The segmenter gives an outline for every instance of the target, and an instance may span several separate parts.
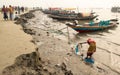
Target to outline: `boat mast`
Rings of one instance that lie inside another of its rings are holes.
[[[79,14],[79,7],[77,5],[77,11]]]

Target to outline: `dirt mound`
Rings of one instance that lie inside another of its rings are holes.
[[[54,65],[54,67],[51,67],[49,66],[50,62],[45,60],[42,60],[38,55],[38,53],[34,52],[33,52],[29,54],[24,54],[17,57],[14,64],[5,68],[3,71],[3,75],[72,75],[74,74],[70,71],[72,70],[67,70],[67,67],[65,63],[63,63],[60,65]]]
[[[31,19],[36,16],[32,13],[36,11],[37,10],[32,10],[27,13],[20,15],[20,17],[14,20],[16,21],[15,24],[19,24],[24,25],[26,23],[27,23],[28,18],[29,19]]]

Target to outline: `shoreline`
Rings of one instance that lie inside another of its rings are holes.
[[[88,74],[95,75],[105,75],[108,73],[106,72],[111,72],[111,70],[107,71],[107,70],[98,66],[97,67],[98,69],[96,70],[85,64],[81,61],[79,57],[77,57],[71,49],[70,45],[65,41],[59,38],[54,37],[55,33],[54,31],[49,33],[51,34],[48,37],[47,35],[47,31],[42,30],[35,28],[34,29],[34,25],[38,24],[39,26],[40,24],[42,28],[42,25],[42,24],[36,23],[38,22],[42,19],[37,18],[39,17],[39,15],[36,19],[36,17],[29,21],[27,19],[28,24],[26,25],[21,25],[23,28],[24,32],[28,33],[29,35],[30,33],[33,38],[32,42],[38,47],[36,50],[38,54],[39,55],[41,56],[36,59],[40,59],[38,60],[37,61],[40,61],[40,64],[36,65],[35,64],[36,61],[32,58],[31,57],[33,53],[34,55],[34,52],[29,54],[23,55],[21,55],[21,57],[16,57],[18,58],[16,59],[20,58],[19,59],[22,57],[25,57],[25,58],[19,61],[20,62],[23,60],[25,60],[25,64],[21,64],[19,63],[20,64],[18,65],[25,66],[25,68],[23,69],[28,70],[24,72],[26,73],[26,72],[28,73],[32,73],[33,75],[37,73],[39,74],[43,73],[43,75],[44,75],[45,72],[49,75],[53,74],[54,75],[54,74],[59,75],[59,72],[57,71],[60,71],[60,75],[64,75],[66,73],[72,75],[76,74],[77,75],[81,74],[86,75],[90,75]],[[34,12],[34,15],[41,14],[38,10],[37,12]],[[46,21],[46,25],[45,23],[43,26],[49,26],[49,22]],[[32,66],[31,67],[29,62],[28,61],[28,57],[30,61],[35,61],[31,63]],[[35,71],[33,73],[31,72],[31,68]],[[19,67],[17,68],[12,68],[15,69],[19,70],[18,68],[20,67],[18,66],[15,67]],[[111,73],[116,75],[118,75],[115,73]],[[18,63],[17,61],[15,64],[19,64]],[[30,67],[26,66],[29,64]],[[37,67],[33,67],[34,66],[39,66]],[[12,65],[13,67],[14,67],[14,65]],[[10,69],[10,67],[7,68]],[[39,69],[37,70],[34,69]],[[7,71],[10,72],[12,71]],[[44,29],[43,27],[42,29]],[[21,71],[23,72],[25,71]],[[62,70],[63,69],[65,70]],[[42,73],[39,73],[40,72]]]

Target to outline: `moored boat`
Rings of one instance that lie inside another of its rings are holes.
[[[82,25],[76,25],[68,23],[66,25],[70,27],[76,31],[80,33],[87,32],[97,31],[106,29],[114,27],[118,25],[118,24],[117,20],[115,20],[111,19],[113,20],[102,21],[95,23],[96,22],[86,23]]]
[[[91,20],[95,19],[98,15],[95,15],[95,16],[91,14],[92,15],[87,16],[83,16],[80,14],[61,14],[53,15],[51,14],[48,16],[54,19],[61,20]]]

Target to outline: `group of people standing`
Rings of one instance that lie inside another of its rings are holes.
[[[20,7],[18,6],[14,7],[10,5],[8,6],[10,7],[8,7],[4,5],[3,5],[2,9],[1,12],[2,10],[4,20],[9,20],[7,19],[13,20],[16,16],[17,15],[21,13],[22,12],[24,12],[25,8],[24,7]],[[15,11],[15,15],[14,13]],[[8,15],[9,13],[9,17]]]
[[[9,12],[9,17],[11,21],[13,18],[13,14],[14,10],[12,6],[10,4],[8,9],[5,5],[3,5],[2,12],[3,12],[3,16],[4,20],[8,20],[8,14]]]

